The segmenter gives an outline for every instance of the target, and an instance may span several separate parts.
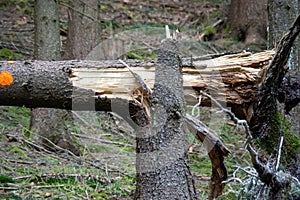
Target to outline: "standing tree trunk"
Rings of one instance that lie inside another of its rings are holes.
[[[249,45],[251,44],[256,45],[263,49],[264,49],[266,44],[267,24],[267,0],[231,0],[230,9],[229,19],[234,36],[238,37],[240,40],[245,41],[245,43]]]
[[[86,59],[87,55],[93,50],[93,48],[97,46],[101,40],[100,36],[100,32],[99,7],[99,0],[88,0],[86,1],[69,1],[69,5],[71,9],[69,9],[69,20],[68,35],[66,49],[64,57],[66,59],[82,59],[80,60]]]
[[[143,122],[143,127],[137,127],[137,161],[136,165],[137,171],[137,178],[136,199],[148,200],[149,199],[162,199],[166,200],[181,199],[196,199],[196,193],[194,183],[188,165],[187,143],[186,139],[184,118],[185,114],[185,101],[183,93],[181,66],[179,62],[178,51],[176,44],[171,40],[168,39],[163,42],[158,55],[158,65],[155,74],[155,82],[153,94],[151,102],[151,118]]]
[[[68,34],[65,53],[64,58],[69,60],[74,59],[82,60],[86,59],[87,55],[98,45],[101,40],[100,35],[99,5],[99,0],[87,0],[85,1],[68,1],[68,8],[69,6],[68,15],[69,19]],[[81,111],[82,112],[77,111],[77,114],[84,114],[85,116],[88,114],[90,118],[95,118],[95,112]],[[92,108],[91,111],[95,108],[95,101],[91,100],[86,102],[85,106]],[[74,95],[79,95],[81,94],[74,93]]]
[[[59,22],[58,6],[55,0],[35,0],[35,36],[34,55],[35,59],[44,60],[56,60],[60,59],[60,45]],[[54,144],[59,146],[72,152],[77,155],[80,155],[80,150],[79,149],[72,140],[69,134],[68,134],[65,122],[69,119],[69,115],[68,111],[56,109],[50,109],[40,108],[38,109],[33,109],[32,113],[30,129],[36,134],[34,134],[43,145],[54,150],[55,150]]]
[[[299,13],[299,0],[287,0],[283,1],[277,0],[269,0],[269,37],[268,35],[269,41],[269,45],[272,49],[278,43],[283,34],[287,30]],[[300,61],[299,57],[300,52],[299,48],[300,42],[299,36],[294,43],[291,51],[289,60],[287,64],[288,70],[289,68],[288,76],[300,76],[300,67],[299,63]],[[296,134],[300,137],[300,104],[291,110],[291,112],[286,116],[290,121],[292,126],[291,127],[292,132]],[[294,160],[292,166],[290,164],[290,169],[293,175],[297,174],[297,175],[300,180],[300,166],[299,168],[300,160],[300,151],[298,154],[298,158]]]

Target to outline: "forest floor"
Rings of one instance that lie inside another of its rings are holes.
[[[104,113],[80,112],[74,112],[74,126],[69,127],[71,132],[81,147],[83,154],[79,157],[63,149],[57,149],[57,152],[52,152],[39,145],[31,134],[29,127],[31,113],[30,109],[15,107],[0,107],[0,199],[39,199],[43,198],[56,199],[132,199],[135,188],[135,143],[133,130],[121,120]],[[158,47],[165,33],[164,25],[168,24],[171,30],[180,29],[182,42],[181,54],[188,56],[233,51],[238,51],[248,48],[242,43],[230,38],[230,29],[226,22],[226,12],[227,4],[222,1],[215,0],[205,1],[191,1],[152,0],[143,3],[127,0],[118,1],[101,1],[101,17],[102,37],[103,41],[115,38],[126,40],[128,47],[124,53],[118,56],[137,59],[155,59]],[[33,0],[7,0],[0,4],[0,59],[5,60],[33,59],[34,28],[33,17]],[[201,109],[201,119],[218,133],[232,153],[226,160],[226,166],[230,177],[234,176],[243,180],[248,178],[246,174],[242,169],[250,166],[248,153],[244,150],[244,135],[240,135],[234,127],[227,122],[222,114],[216,114],[214,108]],[[211,172],[211,166],[208,156],[201,144],[192,135],[188,135],[189,143],[194,149],[190,151],[191,169],[195,178],[200,199],[206,199]],[[237,182],[233,182],[226,185],[224,196],[218,199],[235,199],[242,185]],[[61,0],[61,38],[64,43],[66,38],[67,24],[66,2]]]

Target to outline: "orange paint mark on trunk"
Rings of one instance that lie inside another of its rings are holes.
[[[12,84],[14,80],[12,75],[8,71],[4,71],[0,73],[0,85],[5,86],[11,85]]]

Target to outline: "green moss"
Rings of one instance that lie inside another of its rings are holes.
[[[126,57],[129,59],[146,60],[155,60],[157,59],[157,55],[153,53],[144,51],[132,51],[127,53],[126,52]]]
[[[13,183],[16,181],[14,179],[8,176],[2,175],[0,175],[0,183]]]
[[[298,152],[300,145],[300,140],[291,130],[291,125],[289,121],[281,114],[277,112],[274,118],[272,123],[272,127],[268,135],[260,139],[257,142],[258,145],[269,154],[275,155],[277,152],[278,148],[279,140],[282,135],[284,136],[284,141],[282,149],[283,154],[282,155],[282,163],[285,165],[289,163],[294,158],[295,158],[298,153]]]
[[[206,26],[204,33],[205,31],[205,35],[210,36],[215,34],[216,33],[216,29],[214,27],[210,26],[208,26],[207,28]]]
[[[128,52],[126,55],[128,59],[133,59],[142,60],[143,58],[143,57],[133,52]]]
[[[19,155],[25,158],[27,158],[27,155],[23,150],[16,146],[9,146],[7,149],[8,151]]]
[[[6,48],[2,48],[1,50],[0,48],[0,60],[17,60],[22,58],[22,55]]]

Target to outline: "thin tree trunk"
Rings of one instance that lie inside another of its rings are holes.
[[[55,0],[36,0],[35,5],[35,36],[34,55],[35,59],[44,60],[60,60],[60,45],[59,22],[58,6]],[[50,143],[53,143],[61,147],[69,150],[77,155],[81,154],[79,148],[73,143],[71,138],[68,134],[65,122],[69,120],[70,114],[69,116],[68,111],[56,109],[38,108],[40,109],[33,109],[32,112],[30,127],[34,134],[41,143],[45,146],[51,149],[55,150],[54,146]]]
[[[91,50],[99,43],[100,39],[100,27],[98,15],[99,15],[99,0],[87,0],[83,1],[67,1],[69,6],[68,13],[68,34],[66,47],[65,52],[64,59],[71,60],[71,59],[84,60]],[[80,106],[84,105],[94,107],[95,101],[92,101],[78,105]],[[78,90],[73,90],[73,95],[78,96],[83,93]],[[75,124],[73,119],[69,121],[72,126],[80,126],[80,124]],[[93,92],[89,91],[87,93],[93,96]],[[77,106],[73,103],[73,107]],[[81,114],[78,111],[77,114]],[[72,117],[72,114],[69,115]],[[92,116],[93,118],[96,116]]]

